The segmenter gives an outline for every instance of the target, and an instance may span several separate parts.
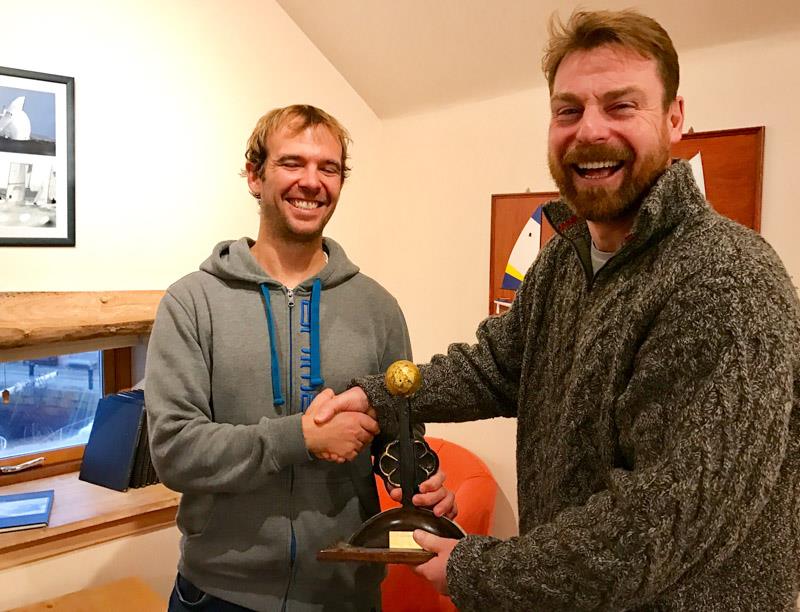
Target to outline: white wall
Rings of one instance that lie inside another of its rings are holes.
[[[486,315],[490,230],[490,194],[554,190],[546,165],[546,137],[549,114],[547,89],[542,78],[542,87],[496,98],[384,122],[383,193],[380,204],[385,213],[374,222],[388,240],[375,239],[376,258],[370,270],[393,290],[406,311],[417,360],[425,360],[454,341],[473,341],[476,324]],[[682,95],[686,98],[687,124],[697,131],[766,125],[762,234],[772,243],[795,278],[800,274],[800,245],[795,237],[800,223],[800,208],[795,201],[800,190],[800,174],[793,169],[800,157],[800,116],[795,107],[800,94],[800,71],[796,70],[800,49],[800,32],[690,52],[682,55]],[[497,534],[511,534],[516,530],[515,449],[515,421],[495,420],[483,423],[430,425],[429,432],[463,444],[485,458],[502,488],[495,528]]]
[[[4,66],[72,76],[76,78],[76,191],[77,243],[75,248],[0,248],[0,291],[139,289],[162,289],[182,275],[196,268],[218,240],[256,234],[258,218],[255,204],[238,173],[243,166],[245,141],[258,117],[271,108],[297,102],[313,103],[336,115],[350,130],[354,139],[352,179],[347,184],[331,231],[346,244],[358,243],[357,211],[371,204],[371,183],[381,130],[380,121],[273,0],[238,0],[234,4],[210,0],[129,0],[114,2],[95,0],[3,2],[0,54]],[[0,572],[0,610],[130,575],[140,575],[167,597],[176,568],[178,531],[173,528],[105,544]]]

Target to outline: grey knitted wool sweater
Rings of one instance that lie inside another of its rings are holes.
[[[425,384],[414,400],[416,420],[445,422],[517,416],[517,457],[520,536],[505,540],[471,535],[455,546],[446,571],[451,597],[460,610],[612,610],[751,611],[794,610],[800,572],[799,462],[800,314],[796,292],[775,252],[757,234],[715,213],[702,198],[686,162],[676,162],[663,174],[645,198],[626,244],[594,277],[591,271],[588,228],[561,202],[550,203],[545,212],[560,234],[543,249],[506,314],[483,321],[475,345],[456,344],[421,368]],[[394,419],[392,404],[378,376],[358,380],[388,428]]]

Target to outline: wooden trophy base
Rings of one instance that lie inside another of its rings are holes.
[[[467,534],[455,523],[444,517],[438,517],[430,510],[414,507],[401,507],[391,509],[380,513],[367,520],[351,538],[348,542],[318,552],[317,559],[321,561],[349,561],[390,564],[420,565],[433,558],[435,554],[421,549],[399,548],[389,548],[390,532],[412,532],[416,529],[421,529],[445,538],[460,539]]]
[[[357,547],[344,543],[336,547],[322,550],[317,553],[317,559],[321,561],[348,561],[364,563],[398,564],[417,565],[424,563],[436,556],[433,552],[417,549],[379,548]]]

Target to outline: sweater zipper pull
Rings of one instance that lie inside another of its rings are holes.
[[[287,288],[286,295],[287,293],[288,306],[290,309],[293,308],[294,304],[294,291],[291,289]]]

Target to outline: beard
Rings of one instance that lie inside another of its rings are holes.
[[[667,139],[657,150],[642,157],[640,167],[634,171],[635,155],[629,147],[604,144],[588,145],[570,150],[560,160],[551,150],[548,155],[548,165],[552,176],[564,200],[577,215],[589,221],[600,222],[607,222],[627,216],[638,208],[642,198],[649,190],[668,165],[670,151]],[[620,186],[616,189],[600,186],[579,189],[574,182],[574,164],[607,160],[617,161],[622,165],[615,171],[624,173]]]

